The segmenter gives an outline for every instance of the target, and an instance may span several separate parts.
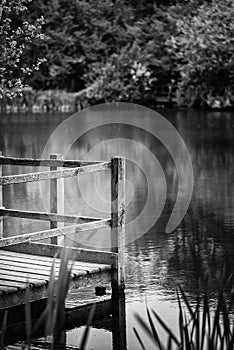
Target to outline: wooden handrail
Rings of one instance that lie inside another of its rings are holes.
[[[109,219],[105,219],[93,222],[85,223],[69,226],[41,231],[30,233],[23,234],[0,239],[0,248],[5,247],[16,244],[27,242],[36,241],[49,238],[56,237],[63,235],[68,235],[95,229],[106,228],[111,226],[111,220]]]
[[[22,158],[8,157],[0,156],[0,164],[5,165],[11,165],[26,166],[51,167],[49,166],[66,167],[74,167],[72,168],[83,166],[103,163],[99,161],[92,161],[72,160],[62,160],[46,159],[42,159]]]
[[[65,247],[52,244],[47,244],[39,242],[33,242],[29,243],[24,243],[11,246],[11,251],[22,252],[20,253],[31,254],[42,256],[52,257],[57,256],[59,259],[66,250],[68,256],[70,260],[78,261],[87,262],[98,264],[104,264],[111,265],[116,268],[118,267],[118,254],[113,252],[104,251],[98,250],[92,250],[80,248],[69,247]],[[7,246],[6,248],[1,249],[8,250]]]
[[[51,213],[32,211],[26,211],[10,209],[0,208],[0,216],[5,216],[22,218],[29,219],[37,220],[50,221],[67,222],[76,224],[80,222],[90,222],[99,221],[103,219],[103,218],[90,217],[86,216],[60,215],[62,214]]]
[[[124,291],[125,281],[124,254],[125,240],[125,197],[124,193],[125,179],[125,162],[124,158],[118,157],[113,157],[109,162],[93,162],[71,161],[60,159],[58,155],[51,155],[51,159],[39,159],[3,157],[0,152],[0,248],[17,245],[21,246],[21,243],[29,243],[49,238],[56,242],[52,246],[48,245],[43,245],[44,250],[51,253],[62,248],[55,245],[57,241],[56,237],[65,237],[68,235],[95,229],[106,228],[110,228],[110,233],[111,253],[82,251],[82,253],[72,248],[74,259],[98,260],[100,263],[107,262],[111,265],[114,270],[112,281],[112,298]],[[56,180],[96,172],[105,171],[110,169],[111,183],[111,218],[107,219],[96,218],[81,216],[63,215],[63,211],[57,204],[63,205],[64,197],[64,190],[60,191],[58,184],[61,180]],[[52,213],[25,211],[10,209],[4,209],[2,197],[2,186],[37,181],[41,180],[50,180],[50,210]],[[2,219],[4,216],[8,216],[40,220],[51,221],[51,228],[47,230],[3,238]],[[50,171],[43,171],[17,175],[1,176],[2,167],[7,164],[14,165],[37,166],[46,166],[50,167]],[[62,222],[70,222],[74,225],[63,227],[57,227]],[[41,249],[42,245],[38,245],[35,249]],[[67,169],[60,169],[65,167]]]
[[[74,176],[86,174],[94,172],[109,170],[111,165],[111,162],[103,162],[97,164],[89,165],[75,168],[52,171],[39,172],[17,175],[13,175],[0,177],[0,185],[5,185],[22,183],[29,182],[44,180],[63,178],[73,177]]]

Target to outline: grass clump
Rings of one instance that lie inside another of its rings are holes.
[[[179,313],[178,320],[179,335],[173,332],[158,314],[155,310],[150,310],[147,306],[147,316],[148,320],[146,321],[138,314],[135,315],[141,327],[151,339],[156,349],[165,350],[233,350],[234,346],[234,327],[232,314],[232,310],[234,298],[234,291],[232,288],[227,297],[224,286],[230,283],[232,277],[230,277],[225,285],[221,283],[218,289],[218,293],[215,305],[211,307],[211,302],[206,288],[202,294],[198,294],[195,305],[192,305],[182,288],[179,287],[177,291],[177,300]],[[165,344],[161,341],[158,331],[158,324],[166,332],[166,340]],[[134,327],[134,332],[142,349],[145,350],[146,348],[142,339],[138,331]]]

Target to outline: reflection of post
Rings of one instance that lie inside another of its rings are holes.
[[[114,270],[112,280],[112,298],[118,298],[119,293],[124,292],[125,282],[124,254],[125,242],[125,196],[124,192],[125,168],[125,159],[118,157],[116,157],[111,159],[111,219],[112,223],[111,228],[111,247],[112,251],[118,253],[117,265],[112,266]]]
[[[0,185],[0,208],[3,207],[3,187],[4,186]],[[0,216],[0,238],[3,238],[3,216]],[[2,175],[2,164],[0,164],[0,178]],[[0,156],[2,156],[2,152],[0,150]]]
[[[119,297],[114,300],[113,301],[113,316],[112,314],[113,326],[112,338],[113,344],[113,350],[126,350],[126,324],[125,303],[125,296],[123,292]]]
[[[50,211],[51,213],[55,213],[64,214],[64,178],[59,178],[61,179],[51,179],[50,182]],[[56,244],[63,245],[64,241],[65,240],[61,237],[55,237],[51,238],[51,244]],[[64,226],[64,224],[63,223],[59,223],[55,221],[51,222],[50,229],[51,227],[51,229]],[[60,159],[60,160],[64,159],[62,154],[55,154],[51,155],[50,154],[50,159]],[[54,166],[51,166],[50,169],[51,171],[56,170],[58,170],[58,168]]]

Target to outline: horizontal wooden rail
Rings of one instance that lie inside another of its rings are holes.
[[[98,164],[102,162],[98,161],[89,161],[69,160],[60,160],[42,159],[22,158],[7,157],[1,156],[0,157],[0,164],[4,165],[35,166],[43,166],[48,167],[52,166],[61,167],[78,167],[87,165]]]
[[[35,241],[48,238],[57,237],[62,235],[66,235],[73,234],[90,230],[103,228],[110,227],[111,225],[111,220],[109,219],[105,219],[97,221],[79,224],[65,227],[46,230],[32,233],[28,233],[20,235],[4,238],[0,239],[0,248],[16,244],[27,242]]]
[[[110,169],[111,163],[112,162],[104,162],[96,164],[90,165],[75,168],[52,171],[38,172],[19,175],[13,175],[0,177],[0,185],[6,185],[22,183],[29,182],[44,180],[63,178],[73,177],[74,176],[86,174],[94,172],[104,171]]]
[[[26,211],[10,209],[0,208],[0,216],[7,216],[20,218],[38,220],[48,221],[67,222],[76,224],[82,222],[91,222],[95,221],[102,220],[102,218],[90,217],[84,216],[62,215],[53,213],[49,213],[32,211]]]
[[[4,250],[23,253],[28,254],[43,256],[52,257],[57,256],[59,259],[66,250],[68,256],[70,260],[86,262],[98,264],[104,264],[111,265],[116,268],[118,260],[118,254],[113,252],[93,250],[76,248],[72,247],[64,247],[51,244],[39,243],[35,243],[31,242],[29,243],[25,243],[14,245],[10,247],[3,248]]]

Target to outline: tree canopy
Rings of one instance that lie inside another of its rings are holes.
[[[2,66],[0,71],[1,85],[1,94],[22,88],[22,83],[27,83],[35,89],[58,89],[73,92],[89,88],[88,98],[95,102],[116,100],[134,102],[134,101],[151,103],[160,91],[174,89],[179,102],[189,104],[198,104],[209,103],[216,99],[223,99],[223,103],[232,103],[234,98],[233,83],[234,67],[233,24],[234,4],[232,0],[193,0],[169,1],[151,0],[147,1],[137,0],[105,0],[101,1],[91,0],[39,0],[30,2],[21,0],[2,0],[0,39],[4,49],[1,55]],[[38,70],[38,64],[43,58],[47,59]],[[43,26],[41,15],[46,19]],[[41,40],[41,30],[45,40]]]

